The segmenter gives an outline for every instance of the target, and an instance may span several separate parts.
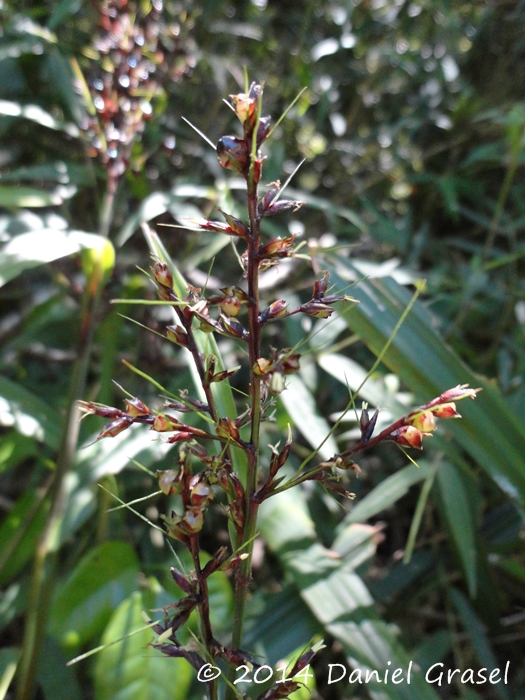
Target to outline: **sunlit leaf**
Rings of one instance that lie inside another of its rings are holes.
[[[410,663],[411,657],[398,641],[395,629],[381,620],[374,606],[374,602],[363,581],[355,572],[355,567],[362,563],[362,554],[359,547],[343,558],[315,541],[315,533],[309,528],[300,536],[301,525],[295,523],[303,498],[300,493],[284,498],[290,492],[285,492],[264,502],[261,512],[261,532],[271,540],[273,532],[278,528],[280,535],[274,542],[277,554],[312,612],[329,634],[342,643],[348,665],[333,670],[339,674],[344,670],[347,683],[351,670],[360,670],[363,679],[368,671],[370,678],[367,687],[372,696],[386,700],[412,700],[415,692],[420,700],[437,700],[437,696],[418,671]],[[392,671],[397,668],[401,669],[405,682],[398,685],[388,685],[383,683],[386,670]],[[411,673],[410,686],[406,681],[409,668]],[[293,498],[297,509],[289,508]],[[306,514],[300,518],[308,523]]]
[[[306,386],[298,375],[292,375],[287,378],[285,391],[280,395],[280,399],[285,407],[288,414],[298,430],[314,450],[326,438],[330,430],[330,426],[328,422],[319,412],[314,398]],[[318,453],[327,460],[338,451],[335,439],[330,435]]]
[[[34,122],[42,126],[55,130],[63,131],[70,136],[78,137],[80,132],[76,125],[59,121],[50,114],[37,105],[31,104],[21,104],[4,100],[0,100],[0,116],[20,117]]]
[[[56,449],[60,441],[60,424],[57,420],[55,411],[41,399],[19,384],[4,377],[0,377],[0,425],[13,428],[26,437],[31,437]]]
[[[68,231],[52,229],[42,229],[37,231],[25,233],[12,238],[0,251],[0,287],[17,276],[23,271],[87,249],[106,250],[109,243],[104,237],[95,234],[78,231]]]
[[[59,185],[55,190],[51,191],[42,190],[26,186],[8,187],[10,186],[0,186],[0,206],[13,209],[23,207],[41,207],[56,206],[62,204],[64,200],[71,198],[76,192],[76,187],[63,185]]]

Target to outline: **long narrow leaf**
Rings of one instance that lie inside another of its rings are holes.
[[[151,252],[170,266],[177,295],[181,298],[186,297],[187,282],[171,259],[169,254],[156,233],[145,226],[144,234]],[[220,417],[236,418],[236,409],[233,394],[229,382],[226,380],[212,384],[212,391]],[[206,334],[195,329],[195,340],[200,351],[204,354],[211,354],[217,356],[217,372],[225,369],[218,346],[212,334]],[[246,470],[246,462],[244,453],[232,447],[231,451],[234,469],[243,476]],[[196,382],[197,391],[200,389],[200,384]],[[189,366],[194,367],[191,361]]]
[[[477,579],[476,564],[477,550],[475,540],[475,526],[469,505],[469,497],[468,488],[458,470],[449,461],[444,461],[440,466],[437,472],[437,481],[445,518],[454,543],[458,552],[465,575],[471,597],[476,597]]]
[[[105,238],[96,234],[81,231],[50,229],[41,229],[25,233],[11,239],[0,251],[0,287],[26,270],[87,249],[98,249],[102,250],[112,245]]]

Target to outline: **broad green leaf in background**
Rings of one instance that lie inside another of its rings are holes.
[[[431,465],[424,461],[418,462],[419,468],[411,464],[401,469],[384,480],[363,498],[351,506],[350,512],[344,519],[339,527],[344,527],[350,523],[358,523],[378,514],[395,503],[407,493],[411,486],[426,478],[431,473]]]
[[[147,629],[104,649],[97,656],[95,668],[95,700],[185,700],[192,676],[192,669],[186,660],[166,657],[148,645],[156,636],[151,630]],[[115,611],[104,633],[101,644],[109,644],[145,626],[141,611],[146,611],[148,615],[153,615],[150,610],[157,607],[154,597],[147,591],[142,595],[137,592],[125,600]]]
[[[73,668],[67,666],[68,659],[65,655],[63,650],[55,639],[47,637],[44,642],[38,673],[38,680],[44,694],[45,700],[82,700],[83,695],[76,675]]]
[[[281,551],[286,548],[299,549],[299,544],[303,542],[310,543],[316,540],[315,526],[309,514],[304,498],[300,497],[296,489],[293,493],[289,490],[266,500],[260,507],[259,514],[258,529],[267,545],[271,549],[275,551]],[[288,516],[284,520],[281,516],[285,510]]]
[[[422,549],[415,552],[407,563],[403,562],[396,563],[388,572],[385,577],[370,584],[370,589],[376,602],[388,603],[393,599],[402,595],[406,589],[410,586],[420,577],[435,569],[437,564],[436,557],[429,551]]]
[[[329,374],[339,381],[347,386],[354,392],[360,389],[359,395],[373,407],[380,407],[379,419],[391,422],[405,414],[409,405],[408,401],[411,397],[398,392],[393,393],[383,377],[370,377],[364,382],[368,372],[360,365],[349,357],[335,353],[321,354],[318,361],[320,366]],[[356,399],[356,407],[359,411],[361,404]],[[356,415],[353,412],[346,417],[352,418]]]
[[[82,250],[95,248],[105,252],[111,244],[103,237],[95,234],[78,231],[70,231],[51,229],[43,229],[22,234],[11,239],[0,251],[0,287],[26,270],[78,252]],[[106,259],[110,253],[106,252]]]
[[[68,16],[76,13],[80,8],[82,4],[82,0],[62,0],[55,4],[53,11],[47,25],[49,30],[53,31],[63,22],[67,20]]]
[[[458,442],[494,479],[502,489],[525,505],[525,430],[499,393],[496,387],[473,374],[443,341],[435,330],[431,313],[422,302],[417,302],[395,337],[383,361],[387,367],[398,375],[421,403],[430,400],[448,388],[467,383],[473,388],[482,387],[483,391],[475,401],[463,400],[458,408],[464,419],[447,422],[446,427],[455,437]],[[344,315],[349,328],[360,335],[364,343],[377,355],[381,351],[410,299],[410,293],[392,279],[386,278],[379,281],[364,280],[352,289],[352,294],[361,302]],[[331,281],[339,288],[343,288],[349,275],[348,262],[340,262],[331,269]]]
[[[419,665],[425,674],[431,666],[443,660],[445,656],[449,653],[451,647],[452,639],[451,632],[447,629],[441,629],[434,633],[427,635],[419,646],[412,650],[412,654],[415,662]]]
[[[319,414],[314,398],[302,380],[298,375],[292,375],[287,378],[285,391],[280,395],[280,399],[285,407],[288,414],[293,421],[296,427],[313,449],[317,448],[327,436],[330,430],[330,426],[327,420]],[[331,435],[324,443],[319,453],[323,459],[328,459],[338,452],[337,443]]]
[[[348,208],[335,205],[327,199],[313,196],[310,192],[306,192],[287,187],[287,196],[300,201],[308,201],[308,207],[322,211],[326,214],[329,219],[339,217],[347,221],[357,228],[361,233],[369,233],[369,227],[365,222],[355,211]]]
[[[271,592],[267,591],[256,593],[250,604],[249,610],[250,616],[247,622],[247,629],[243,639],[244,648],[252,649],[274,667],[277,662],[299,646],[303,645],[315,635],[322,632],[322,627],[303,600],[298,596],[296,588],[289,582],[280,592]]]
[[[233,610],[233,592],[230,580],[225,573],[221,571],[217,571],[208,578],[208,583],[210,606],[210,618],[213,629],[218,630],[228,630]]]
[[[113,270],[115,262],[115,251],[111,241],[104,239],[95,246],[90,246],[82,250],[82,261],[84,273],[86,275],[87,287],[92,296],[98,293],[105,285],[109,279]]]
[[[38,446],[36,440],[30,437],[27,437],[14,430],[4,432],[0,446],[0,474],[19,464],[25,460],[38,454]]]
[[[69,162],[60,161],[56,162],[52,162],[42,165],[36,165],[17,168],[0,174],[0,182],[19,181],[28,181],[41,180],[57,182],[65,184],[73,183],[71,184],[82,185],[89,181],[92,172],[85,166],[75,164]]]
[[[83,645],[101,633],[115,609],[130,595],[135,591],[138,585],[139,563],[133,548],[128,543],[117,541],[110,541],[91,549],[77,565],[69,577],[58,590],[52,605],[49,619],[50,633],[64,645],[69,647]]]
[[[267,545],[274,550],[312,612],[328,633],[342,643],[349,667],[363,671],[378,671],[380,680],[387,669],[402,668],[406,676],[410,658],[397,639],[395,628],[381,620],[374,606],[374,602],[363,581],[355,572],[355,567],[363,562],[361,547],[351,548],[344,557],[326,549],[316,541],[314,525],[305,510],[303,494],[296,488],[293,497],[287,491],[267,500],[260,509],[260,528]],[[367,690],[374,700],[412,700],[416,696],[421,700],[437,700],[437,695],[416,670],[412,669],[411,684],[387,685],[373,679],[367,686]],[[301,513],[300,518],[306,527],[296,523],[297,513]],[[295,501],[296,510],[290,509],[291,498]],[[351,668],[346,673],[347,680]]]
[[[133,426],[126,431],[112,438],[94,442],[94,437],[90,438],[87,445],[83,446],[77,453],[75,464],[76,470],[81,474],[83,479],[95,484],[108,474],[117,474],[130,465],[133,458],[147,467],[162,460],[172,447],[166,443],[156,440],[149,431],[141,426]]]
[[[345,560],[351,560],[353,569],[356,569],[366,562],[372,559],[375,554],[378,542],[382,540],[378,535],[382,528],[364,524],[352,523],[341,530],[332,544],[330,549],[338,554]]]

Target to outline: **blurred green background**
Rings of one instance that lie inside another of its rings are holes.
[[[490,3],[453,0],[394,0],[145,2],[67,0],[0,2],[0,514],[0,698],[78,700],[201,698],[203,693],[187,664],[154,654],[147,630],[68,668],[66,661],[142,626],[141,612],[173,603],[180,593],[168,574],[177,557],[159,532],[127,509],[107,509],[146,496],[158,490],[151,471],[172,466],[175,453],[140,429],[94,444],[99,418],[79,423],[73,400],[82,398],[120,406],[124,394],[112,380],[157,408],[165,391],[193,390],[192,375],[178,349],[139,325],[162,333],[169,316],[160,306],[111,306],[112,298],[155,298],[155,290],[140,268],[149,269],[149,250],[139,225],[149,221],[188,282],[212,290],[241,281],[240,268],[226,236],[161,227],[194,216],[217,216],[217,207],[243,217],[242,184],[220,169],[213,149],[183,120],[183,116],[214,142],[239,128],[223,98],[243,90],[244,74],[265,84],[264,111],[275,121],[301,92],[267,146],[263,182],[284,181],[304,159],[287,192],[306,203],[297,215],[270,219],[268,234],[302,236],[313,263],[298,259],[263,274],[264,298],[308,299],[315,272],[329,268],[333,284],[361,301],[329,321],[308,325],[294,317],[272,328],[274,346],[292,346],[307,334],[301,370],[276,405],[275,422],[267,425],[262,445],[282,440],[290,421],[295,434],[292,468],[317,446],[381,352],[409,302],[418,279],[427,284],[376,370],[360,390],[358,398],[380,408],[384,424],[460,382],[485,389],[474,402],[457,406],[464,419],[442,424],[416,466],[393,445],[382,446],[358,460],[363,473],[347,485],[357,498],[349,503],[310,485],[267,502],[261,516],[245,646],[273,665],[320,637],[328,645],[313,664],[312,698],[337,699],[525,698],[525,382],[525,177],[525,1]],[[364,670],[406,666],[411,659],[419,669],[411,685],[327,683],[330,662]],[[449,669],[509,668],[508,684],[426,684],[425,669],[440,661]],[[226,643],[232,608],[232,580],[220,572],[211,577],[213,621]],[[213,506],[202,537],[210,554],[227,541],[227,521],[221,505]],[[132,507],[155,526],[170,504],[156,495]],[[359,434],[353,412],[325,448],[328,456]],[[227,367],[239,364],[236,344],[222,340],[219,347]],[[124,365],[123,359],[157,381],[162,391]],[[255,698],[261,686],[242,688]]]

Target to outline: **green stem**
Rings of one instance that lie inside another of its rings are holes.
[[[496,204],[493,217],[491,221],[482,256],[485,260],[489,255],[492,249],[495,239],[500,219],[507,201],[514,178],[519,165],[519,158],[521,154],[521,150],[517,149],[513,155],[506,171],[503,183]],[[518,140],[522,141],[523,137],[523,132]]]
[[[250,385],[251,415],[251,432],[248,453],[248,468],[245,489],[245,522],[241,542],[241,546],[248,556],[240,565],[236,578],[234,602],[234,614],[232,636],[232,648],[241,648],[245,610],[249,584],[251,579],[251,564],[258,511],[258,505],[253,497],[256,491],[259,459],[260,426],[262,417],[261,404],[261,380],[252,370],[260,356],[259,287],[259,264],[260,228],[257,212],[257,186],[254,175],[254,154],[248,178],[247,200],[250,225],[250,238],[248,244],[248,291]],[[234,686],[228,685],[226,689],[225,700],[230,700],[235,697]],[[230,683],[235,679],[235,667],[230,665],[228,676]]]
[[[17,690],[17,700],[30,700],[34,697],[36,681],[45,631],[49,606],[53,589],[58,549],[56,541],[66,505],[65,481],[72,465],[78,437],[79,425],[76,402],[84,393],[95,326],[94,320],[100,301],[103,285],[101,276],[95,288],[87,282],[84,293],[77,355],[73,366],[68,395],[66,419],[63,425],[61,441],[53,481],[50,488],[50,508],[36,549],[29,591],[21,658],[19,666]],[[114,200],[114,194],[108,192],[103,203],[100,228],[101,235],[108,236]]]
[[[100,216],[99,231],[100,235],[106,238],[109,236],[113,215],[115,199],[115,191],[113,189],[107,191],[102,204]]]
[[[63,430],[61,443],[53,482],[50,491],[50,509],[36,550],[32,576],[29,592],[22,653],[19,670],[19,678],[17,696],[17,700],[29,700],[33,698],[42,644],[45,632],[48,608],[53,586],[57,555],[55,548],[56,540],[66,504],[65,499],[65,479],[71,467],[77,443],[79,425],[76,402],[84,393],[94,328],[93,315],[98,305],[101,290],[99,286],[94,297],[90,295],[87,287],[84,298],[84,306],[77,358],[74,364],[69,391],[67,417]]]

